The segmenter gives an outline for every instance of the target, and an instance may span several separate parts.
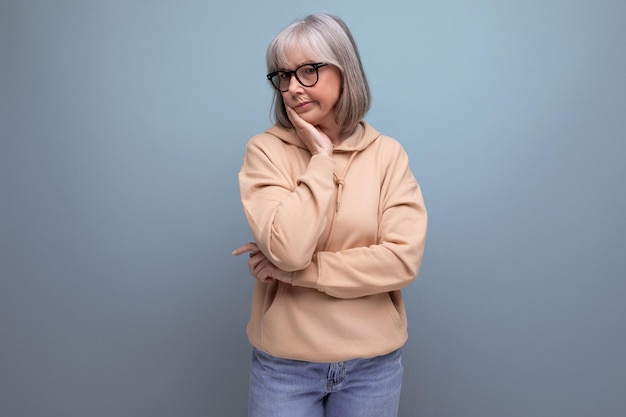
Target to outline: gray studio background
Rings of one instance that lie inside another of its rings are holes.
[[[291,2],[277,1],[63,1],[3,0],[0,5],[0,415],[4,417],[188,417],[245,415],[249,348],[245,333],[252,287],[245,259],[230,256],[232,249],[251,239],[239,203],[237,176],[246,140],[269,125],[270,88],[265,80],[264,51],[271,38],[289,22],[312,11],[330,11],[343,17],[354,31],[373,90],[374,104],[367,120],[405,145],[431,214],[427,250],[419,280],[405,290],[410,320],[410,340],[405,349],[405,382],[400,414],[404,417],[610,417],[626,415],[626,275],[626,186],[626,3],[620,0],[440,1]]]

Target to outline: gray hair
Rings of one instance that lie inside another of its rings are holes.
[[[339,69],[342,75],[342,88],[335,110],[336,122],[346,131],[352,131],[362,119],[370,108],[371,98],[369,87],[355,41],[348,27],[339,17],[327,14],[314,14],[293,22],[279,33],[270,44],[267,50],[266,59],[268,73],[284,68],[288,63],[289,55],[294,49],[299,48],[314,56],[316,60],[331,64]],[[274,89],[273,110],[276,123],[287,128],[293,127],[287,115],[281,93]]]

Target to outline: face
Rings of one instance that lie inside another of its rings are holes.
[[[336,126],[335,115],[335,106],[339,98],[341,87],[341,74],[338,68],[331,65],[326,65],[318,69],[318,81],[313,87],[303,87],[296,79],[294,75],[291,78],[288,91],[281,93],[285,105],[292,108],[306,121],[316,126],[327,127]],[[312,59],[300,50],[295,50],[290,57],[288,70],[294,69],[303,64],[318,62],[314,59]]]

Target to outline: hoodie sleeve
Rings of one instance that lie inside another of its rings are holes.
[[[319,251],[313,256],[312,261],[306,268],[293,273],[292,285],[312,288],[338,298],[353,298],[398,290],[415,280],[420,268],[425,245],[427,222],[427,215],[421,190],[409,167],[408,157],[401,146],[397,146],[385,166],[385,172],[381,190],[382,206],[377,243],[366,247],[357,247],[336,252]]]
[[[289,271],[301,270],[309,265],[320,236],[323,232],[327,221],[326,212],[333,197],[334,189],[333,171],[335,162],[332,158],[322,155],[310,156],[307,151],[284,143],[272,135],[257,135],[248,142],[239,178],[240,189],[243,208],[255,242],[272,263],[282,270]],[[293,152],[308,153],[301,158],[294,158]],[[293,171],[303,172],[295,177]]]

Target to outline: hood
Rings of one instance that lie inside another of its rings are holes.
[[[352,162],[358,153],[366,148],[380,137],[380,133],[365,121],[361,121],[357,126],[354,133],[343,141],[338,145],[334,146],[333,152],[346,152],[351,153],[349,160],[341,173],[334,172],[333,176],[337,191],[336,207],[334,213],[339,212],[342,197],[342,193],[345,183],[344,179]],[[295,132],[293,128],[289,129],[274,125],[265,132],[270,134],[289,144],[296,146],[302,149],[307,149]],[[335,221],[334,214],[331,220],[331,226],[327,243],[328,244],[333,233]]]
[[[380,133],[365,121],[360,121],[354,133],[338,145],[334,146],[334,152],[357,152],[366,148],[380,137]],[[270,134],[289,144],[305,149],[307,148],[296,134],[293,128],[288,129],[275,124],[265,132]]]

